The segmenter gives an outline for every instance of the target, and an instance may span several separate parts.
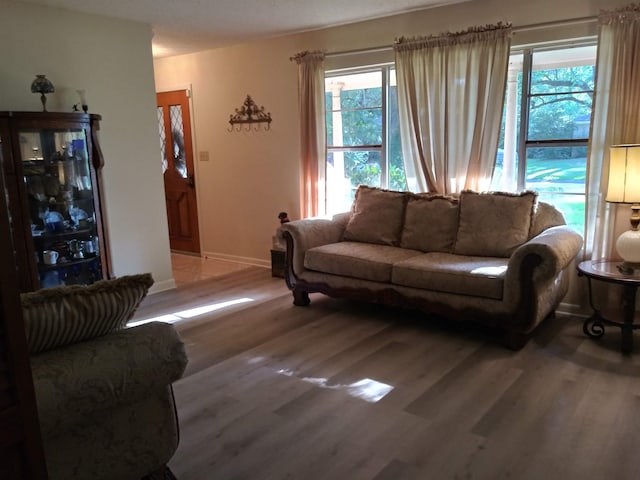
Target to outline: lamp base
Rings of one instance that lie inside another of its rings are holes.
[[[621,274],[635,276],[640,276],[640,263],[635,263],[623,262],[616,265],[617,269]]]
[[[633,229],[625,232],[620,235],[616,243],[617,252],[624,261],[624,262],[617,267],[621,273],[630,275],[640,273],[640,230]]]

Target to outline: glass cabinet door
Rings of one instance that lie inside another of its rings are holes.
[[[90,165],[89,142],[85,128],[46,128],[42,129],[20,128],[17,133],[24,185],[28,204],[28,218],[30,223],[34,260],[37,266],[40,287],[45,288],[68,284],[89,284],[103,277],[100,252],[99,230],[96,223],[96,205],[93,186],[95,179]]]

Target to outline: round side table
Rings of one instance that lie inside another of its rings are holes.
[[[583,324],[583,332],[591,338],[601,338],[605,332],[605,325],[615,326],[621,329],[621,352],[630,353],[633,349],[633,330],[640,329],[640,323],[635,323],[635,303],[637,290],[640,285],[640,271],[633,274],[623,274],[618,269],[619,262],[604,260],[584,261],[577,266],[578,274],[587,278],[589,295],[589,303],[594,313]],[[622,321],[606,318],[602,315],[601,310],[594,306],[592,292],[592,279],[623,285],[623,297],[622,301],[623,311]]]

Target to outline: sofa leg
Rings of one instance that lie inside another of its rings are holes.
[[[310,303],[309,295],[308,292],[294,289],[293,291],[293,295],[294,299],[293,304],[296,306],[308,306]]]

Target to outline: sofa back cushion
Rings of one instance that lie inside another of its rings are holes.
[[[458,229],[454,249],[455,254],[497,257],[508,257],[518,247],[528,240],[537,198],[537,193],[530,191],[517,194],[500,192],[480,193],[469,191],[463,191],[460,195],[460,212]]]
[[[405,213],[405,218],[400,245],[403,248],[418,250],[425,252],[451,252],[455,242],[458,224],[458,200],[452,197],[427,194],[413,194],[408,197]]]
[[[356,192],[350,218],[346,226],[343,240],[398,246],[400,242],[400,238],[404,217],[405,206],[407,197],[407,193],[385,190],[361,185]]]
[[[538,201],[536,207],[532,220],[532,223],[530,233],[530,238],[536,236],[545,230],[552,227],[566,224],[566,222],[563,214],[554,206],[545,202]]]
[[[75,285],[55,287],[21,294],[22,310],[29,353],[33,354],[101,336],[124,327],[146,295],[153,282],[152,275],[146,274],[123,276],[113,279],[99,281],[87,286]]]

